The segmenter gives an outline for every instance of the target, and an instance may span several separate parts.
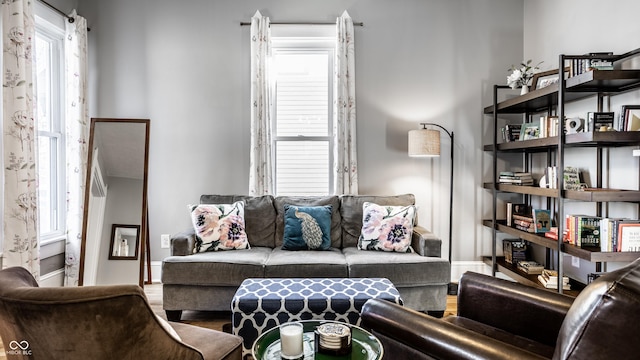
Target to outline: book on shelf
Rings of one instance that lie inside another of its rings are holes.
[[[617,227],[620,222],[624,220],[630,220],[626,218],[611,218],[607,217],[600,220],[600,250],[603,252],[617,252],[617,236],[614,240],[614,234],[617,235]]]
[[[567,239],[566,240],[569,244],[584,248],[601,248],[600,239],[600,223],[601,217],[586,215],[568,214],[566,218]]]
[[[505,261],[510,264],[517,263],[519,261],[526,259],[527,245],[526,241],[519,239],[503,239],[503,253],[505,257]]]
[[[617,130],[622,131],[640,131],[640,105],[622,105],[620,113],[618,123]]]
[[[522,271],[528,274],[534,275],[541,274],[544,269],[544,266],[535,261],[531,260],[522,260],[524,261],[519,261],[517,264],[517,268]]]
[[[614,123],[615,117],[614,112],[588,112],[587,117],[587,128],[589,132],[600,131],[610,131],[614,129]]]
[[[570,167],[568,166],[564,168],[563,177],[563,190],[581,190],[580,174],[580,170],[575,167]]]
[[[545,232],[544,236],[551,239],[556,240],[558,240],[558,227],[550,227],[549,231]]]
[[[541,138],[557,136],[558,124],[558,116],[540,116],[540,126],[539,137]]]
[[[545,233],[549,231],[551,226],[551,214],[550,210],[544,209],[532,209],[532,219],[535,226],[535,233]]]
[[[514,215],[525,215],[530,213],[530,206],[526,204],[520,203],[516,203],[506,202],[506,226],[513,226],[512,220]]]
[[[523,125],[519,124],[507,124],[502,128],[502,132],[503,140],[506,142],[518,141],[520,137],[521,126]]]
[[[622,252],[640,252],[640,220],[631,220],[627,221],[622,221],[618,226],[618,232],[617,251]]]

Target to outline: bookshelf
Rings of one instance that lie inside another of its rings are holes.
[[[603,111],[604,98],[640,88],[640,70],[592,70],[567,78],[560,77],[558,83],[498,102],[499,96],[507,86],[495,85],[493,91],[493,104],[484,108],[484,115],[492,117],[493,133],[491,142],[482,148],[493,156],[493,180],[482,185],[492,193],[492,218],[483,220],[483,225],[492,229],[492,254],[483,258],[486,263],[491,266],[493,274],[500,272],[522,283],[539,286],[537,279],[520,271],[497,255],[498,233],[517,237],[547,249],[547,267],[555,268],[562,279],[562,255],[567,254],[596,264],[596,271],[601,271],[602,263],[613,261],[618,262],[628,262],[640,257],[640,252],[602,252],[597,249],[582,248],[562,242],[562,236],[557,240],[547,238],[540,234],[529,233],[506,225],[506,220],[497,218],[498,197],[503,193],[520,194],[528,204],[533,196],[543,199],[558,219],[565,218],[564,201],[579,201],[596,203],[596,216],[601,216],[605,204],[609,202],[625,202],[640,205],[640,190],[596,188],[587,188],[581,191],[575,191],[498,183],[498,160],[503,154],[514,153],[523,155],[521,164],[516,165],[529,172],[531,155],[538,153],[547,153],[547,166],[558,166],[558,179],[562,179],[566,150],[572,148],[594,148],[598,150],[592,162],[597,169],[596,182],[599,186],[609,170],[602,168],[603,149],[617,147],[640,146],[640,132],[611,131],[607,132],[584,132],[573,134],[564,134],[564,121],[559,122],[558,136],[498,143],[500,131],[498,124],[499,117],[505,114],[523,115],[523,123],[531,121],[531,116],[540,114],[555,115],[560,119],[565,119],[565,104],[595,96],[598,108],[590,111]],[[558,68],[562,69],[574,59],[588,59],[589,55],[560,55]],[[640,55],[640,48],[625,54],[609,57],[614,63]],[[563,219],[558,224],[558,232],[562,234],[564,224]]]

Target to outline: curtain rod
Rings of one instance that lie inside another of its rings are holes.
[[[74,23],[75,21],[75,19],[74,18],[69,16],[65,13],[52,5],[46,1],[42,0],[37,0],[42,3],[48,7],[61,15],[67,19],[69,23]],[[90,28],[87,27],[87,31],[90,31]]]
[[[333,22],[270,22],[270,25],[334,25],[337,23]],[[247,26],[251,25],[251,22],[240,22],[240,26]],[[353,22],[354,27],[355,26],[364,26],[363,22]]]
[[[69,22],[71,23],[75,22],[75,19],[69,16],[65,13],[55,7],[49,3],[43,0],[38,0],[42,3],[51,9],[68,19]]]

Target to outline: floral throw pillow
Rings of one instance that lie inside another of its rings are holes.
[[[368,202],[363,203],[363,226],[357,247],[361,250],[374,250],[394,252],[413,252],[410,246],[413,232],[413,220],[415,217],[415,206],[384,206]]]
[[[231,204],[214,205],[210,204],[189,205],[192,223],[196,234],[196,243],[193,252],[196,253],[210,251],[214,251],[238,249],[248,249],[250,248],[247,236],[245,231],[244,210],[244,202],[240,201]]]

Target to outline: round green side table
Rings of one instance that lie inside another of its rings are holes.
[[[300,321],[303,325],[304,332],[303,337],[304,360],[325,360],[341,359],[364,360],[378,360],[382,358],[383,352],[383,347],[379,340],[369,332],[357,326],[340,322],[340,324],[348,325],[351,329],[352,333],[352,351],[349,355],[341,356],[333,356],[319,353],[315,353],[315,346],[314,331],[318,325],[334,321],[322,320],[307,320]],[[252,348],[252,354],[255,360],[281,360],[280,353],[281,349],[279,327],[274,327],[261,335],[255,342]]]

